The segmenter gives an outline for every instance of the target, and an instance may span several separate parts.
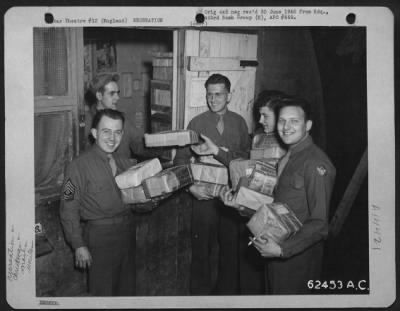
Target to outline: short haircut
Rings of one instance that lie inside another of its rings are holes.
[[[304,99],[303,98],[288,96],[284,96],[280,101],[280,109],[291,106],[296,107],[298,107],[302,109],[304,113],[305,121],[312,120],[312,112],[310,104]]]
[[[125,119],[124,114],[120,111],[112,109],[107,109],[109,108],[105,109],[98,110],[93,118],[92,124],[91,128],[97,129],[97,127],[101,120],[103,116],[106,116],[112,119],[116,120],[120,120],[122,121],[122,125],[124,125]]]
[[[96,94],[97,92],[104,93],[105,87],[108,83],[113,82],[117,83],[119,80],[119,75],[117,74],[105,73],[101,73],[94,77],[90,83],[89,82],[88,88],[85,94],[85,98],[89,105],[93,105],[98,102],[97,101]]]
[[[231,84],[229,80],[226,76],[219,74],[213,74],[206,80],[205,84],[205,88],[206,88],[211,84],[224,84],[228,92],[230,92]]]

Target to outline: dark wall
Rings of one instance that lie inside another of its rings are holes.
[[[366,42],[366,35],[365,28],[350,28],[324,27],[311,29],[321,78],[323,93],[323,103],[325,107],[326,121],[327,152],[337,169],[336,181],[331,204],[331,216],[333,216],[361,158],[367,147],[367,115]],[[368,185],[366,176],[361,186],[360,190],[340,233],[336,237],[328,239],[325,266],[326,279],[334,278],[343,280],[368,280],[369,276],[368,233]]]

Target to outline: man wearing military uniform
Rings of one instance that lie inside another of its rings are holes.
[[[281,160],[278,166],[279,179],[275,191],[275,201],[285,203],[291,208],[303,225],[301,230],[280,245],[271,240],[258,240],[253,243],[263,257],[271,258],[267,261],[266,279],[268,279],[267,286],[269,294],[308,294],[307,281],[320,279],[320,275],[323,256],[323,242],[328,234],[329,204],[336,174],[335,168],[324,152],[314,144],[309,132],[312,125],[307,103],[302,100],[293,98],[284,98],[282,102],[277,125],[279,135],[284,143],[288,146],[288,152]]]
[[[132,226],[131,211],[122,201],[114,176],[133,164],[130,159],[124,158],[115,153],[121,141],[123,133],[124,118],[121,112],[111,109],[104,109],[98,111],[93,120],[92,134],[95,139],[95,144],[71,162],[66,171],[61,198],[60,215],[66,238],[71,245],[75,252],[75,263],[77,267],[89,270],[89,293],[94,296],[130,296],[135,294],[134,246],[134,226]]]
[[[120,92],[118,84],[119,78],[118,74],[102,73],[98,75],[91,81],[85,94],[85,98],[87,103],[87,110],[85,114],[85,121],[86,125],[85,130],[85,147],[89,147],[93,142],[93,138],[91,135],[92,120],[97,111],[104,109],[116,109],[120,98],[119,96]],[[135,128],[134,124],[127,118],[124,123],[124,136],[123,136],[119,147],[116,152],[118,154],[125,157],[145,158],[156,157],[160,156],[161,151],[151,150],[145,147],[143,137]]]

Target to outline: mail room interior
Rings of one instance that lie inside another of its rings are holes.
[[[228,108],[243,117],[251,135],[260,130],[259,112],[253,109],[254,101],[262,91],[278,91],[303,98],[311,105],[313,113],[313,125],[310,133],[315,143],[328,155],[336,169],[336,178],[330,203],[329,218],[331,231],[324,245],[323,280],[364,281],[369,283],[369,248],[368,225],[367,132],[366,30],[362,27],[267,27],[235,28],[135,28],[101,27],[75,28],[34,28],[34,114],[36,281],[36,296],[41,297],[88,296],[87,271],[74,267],[74,252],[66,240],[60,220],[60,202],[66,166],[89,147],[86,128],[90,125],[90,96],[87,91],[96,75],[107,73],[117,74],[119,92],[116,107],[132,125],[137,137],[140,151],[131,155],[140,162],[157,157],[164,169],[172,166],[177,146],[158,148],[146,148],[143,135],[186,128],[192,118],[208,110],[204,82],[215,72],[230,78],[232,96]],[[190,296],[191,265],[193,258],[191,238],[192,226],[192,195],[182,188],[160,201],[153,210],[145,212],[133,212],[135,231],[135,258],[136,296]],[[338,292],[314,291],[315,294],[338,294]],[[340,293],[354,293],[353,288],[343,289]],[[356,294],[368,294],[367,289]]]

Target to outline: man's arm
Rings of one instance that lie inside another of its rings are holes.
[[[66,239],[71,245],[75,252],[75,262],[76,266],[81,268],[90,267],[92,260],[91,255],[84,241],[80,221],[80,217],[81,195],[84,183],[79,169],[73,161],[67,168],[61,195],[60,213],[61,223],[63,227]]]

